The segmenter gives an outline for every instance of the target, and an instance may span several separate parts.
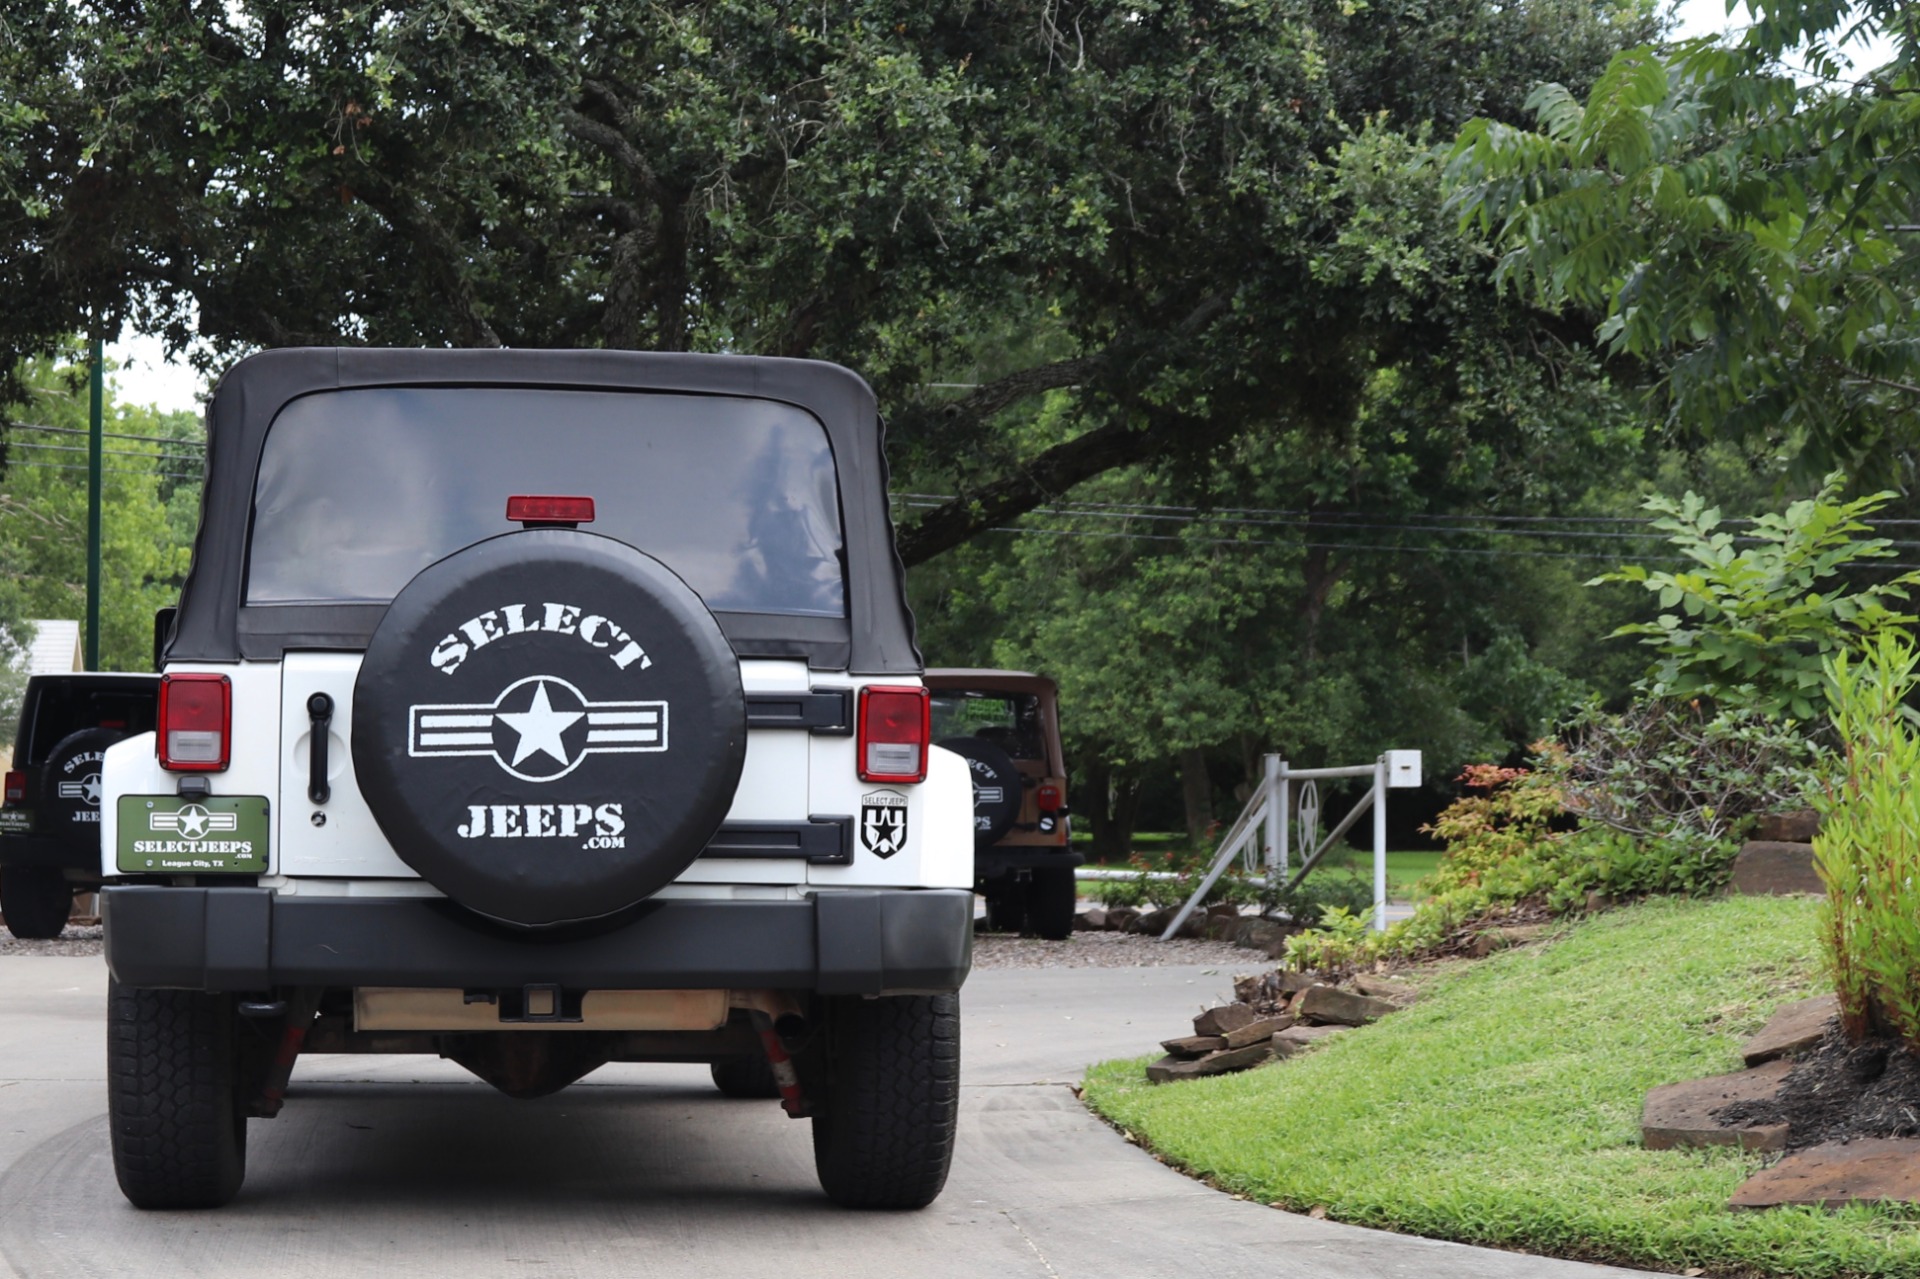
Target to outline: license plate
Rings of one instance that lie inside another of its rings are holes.
[[[121,873],[154,874],[264,873],[267,868],[269,845],[269,802],[264,796],[229,796],[190,798],[176,796],[130,795],[119,798],[116,866]]]
[[[8,809],[0,808],[0,833],[17,834],[29,832],[32,828],[33,818],[30,810],[22,809]]]

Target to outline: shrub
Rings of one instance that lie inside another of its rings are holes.
[[[1354,871],[1315,871],[1289,893],[1282,887],[1266,890],[1263,883],[1257,886],[1264,914],[1282,914],[1293,921],[1317,921],[1331,908],[1338,908],[1354,915],[1370,916],[1374,900],[1374,885],[1371,876]]]
[[[1657,595],[1663,613],[1653,622],[1622,626],[1613,635],[1637,635],[1659,655],[1647,690],[1655,697],[1682,700],[1709,697],[1724,709],[1748,709],[1763,716],[1818,721],[1824,710],[1823,659],[1884,628],[1915,620],[1888,607],[1892,601],[1905,601],[1920,573],[1909,572],[1867,589],[1851,590],[1838,573],[1847,563],[1893,556],[1888,540],[1859,536],[1872,531],[1864,519],[1896,495],[1885,492],[1843,503],[1836,473],[1813,499],[1792,503],[1783,515],[1763,515],[1742,535],[1726,529],[1720,511],[1689,491],[1679,502],[1655,495],[1644,506],[1660,517],[1651,522],[1694,567],[1678,574],[1630,565],[1588,583],[1635,582]]]
[[[1431,953],[1462,941],[1475,925],[1515,911],[1544,909],[1557,914],[1582,907],[1593,890],[1619,897],[1661,894],[1700,896],[1719,890],[1727,880],[1737,844],[1725,836],[1707,805],[1675,805],[1665,833],[1636,835],[1588,821],[1570,830],[1555,829],[1564,819],[1566,777],[1577,773],[1578,753],[1548,742],[1536,745],[1536,769],[1472,765],[1460,777],[1469,792],[1444,810],[1428,830],[1447,841],[1447,854],[1422,886],[1429,895],[1411,916],[1380,934],[1367,933],[1365,912],[1345,909],[1324,911],[1321,926],[1288,940],[1288,962],[1336,971],[1381,959]],[[1770,726],[1760,731],[1769,740],[1783,730]]]
[[[1285,941],[1284,965],[1292,969],[1340,974],[1371,962],[1382,951],[1382,937],[1370,930],[1370,913],[1357,913],[1340,906],[1331,906],[1322,913],[1318,928],[1293,935]]]
[[[1685,830],[1666,835],[1637,837],[1602,826],[1586,826],[1559,841],[1556,860],[1560,882],[1548,893],[1547,906],[1557,913],[1581,907],[1590,893],[1597,891],[1616,898],[1648,896],[1708,896],[1727,884],[1739,845],[1737,841]]]
[[[1092,881],[1089,894],[1107,908],[1126,906],[1151,910],[1177,906],[1187,901],[1211,864],[1214,852],[1204,850],[1170,850],[1150,855],[1137,854],[1129,859],[1129,866],[1138,872],[1135,879]],[[1215,884],[1202,906],[1218,903],[1247,904],[1258,900],[1262,885],[1243,878],[1230,869]],[[1154,873],[1172,873],[1176,879],[1153,879]]]
[[[1827,664],[1833,719],[1840,741],[1840,756],[1816,805],[1824,820],[1815,841],[1816,862],[1828,894],[1821,915],[1823,947],[1848,1031],[1858,1037],[1871,1030],[1890,1030],[1920,1048],[1920,861],[1920,830],[1913,788],[1920,780],[1920,735],[1916,734],[1914,713],[1904,704],[1915,687],[1920,656],[1906,637],[1886,632],[1856,657],[1838,654]]]
[[[1571,813],[1625,834],[1656,839],[1703,839],[1711,843],[1741,833],[1758,814],[1806,805],[1809,800],[1819,748],[1791,724],[1768,719],[1752,709],[1723,710],[1712,715],[1698,703],[1665,698],[1643,698],[1616,715],[1590,705],[1565,728],[1566,745],[1541,748],[1539,762],[1553,780]]]

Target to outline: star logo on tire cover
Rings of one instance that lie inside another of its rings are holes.
[[[98,807],[101,793],[101,780],[97,771],[77,782],[60,782],[58,788],[59,796],[64,799],[79,799],[91,807]]]
[[[489,704],[417,704],[409,710],[409,755],[415,757],[448,756],[491,756],[502,770],[523,781],[548,782],[570,774],[589,755],[597,753],[656,753],[668,750],[668,704],[663,701],[590,701],[575,685],[552,675],[534,675],[514,682]]]

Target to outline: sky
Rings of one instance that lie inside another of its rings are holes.
[[[108,345],[108,357],[123,366],[115,376],[120,401],[136,404],[152,404],[165,411],[185,410],[197,412],[202,410],[207,383],[185,360],[169,361],[158,338],[126,333],[121,341]],[[1747,12],[1742,4],[1729,16],[1724,0],[1679,0],[1675,10],[1679,18],[1677,39],[1735,31],[1747,24]],[[1870,47],[1849,50],[1857,66],[1870,67],[1887,60],[1886,44],[1877,41]]]

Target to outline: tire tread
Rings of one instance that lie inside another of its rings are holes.
[[[238,1193],[245,1172],[245,1122],[237,1105],[234,1010],[230,998],[201,992],[124,988],[115,983],[109,994],[109,1112],[115,1174],[128,1201],[143,1209],[211,1208],[224,1205]]]
[[[960,1047],[957,994],[842,1000],[834,1010],[834,1077],[828,1089],[825,1112],[813,1119],[816,1169],[828,1196],[843,1207],[863,1209],[920,1209],[931,1203],[945,1186],[953,1152],[958,1107]]]

